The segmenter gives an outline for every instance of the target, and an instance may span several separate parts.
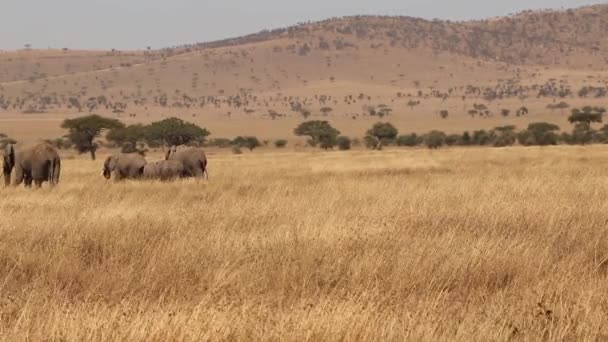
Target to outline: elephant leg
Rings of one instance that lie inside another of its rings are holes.
[[[18,186],[19,185],[23,182],[24,178],[24,171],[20,166],[16,166],[15,169],[15,177],[14,186]]]
[[[43,181],[41,180],[35,180],[34,183],[35,183],[35,187],[37,188],[41,188],[42,184]]]
[[[24,181],[25,187],[31,188],[32,186],[33,179],[31,175],[32,174],[25,173],[24,176]]]
[[[198,168],[198,167],[193,169],[193,173],[195,178],[204,178],[204,172],[202,168]]]

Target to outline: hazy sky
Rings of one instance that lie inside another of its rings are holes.
[[[188,43],[214,40],[256,32],[263,29],[287,26],[300,22],[323,19],[330,17],[358,14],[375,14],[402,15],[429,18],[442,18],[456,20],[504,15],[527,9],[575,7],[607,1],[591,0],[306,0],[302,1],[280,0],[222,0],[218,1],[200,0],[1,0],[0,35],[0,49],[18,49],[29,43],[35,48],[63,48],[132,49],[150,46],[157,48]]]

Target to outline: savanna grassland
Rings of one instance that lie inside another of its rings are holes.
[[[210,154],[210,181],[140,182],[111,183],[101,178],[101,163],[64,155],[61,184],[53,189],[0,188],[0,336],[2,340],[345,340],[539,340],[595,340],[607,337],[608,205],[608,150],[605,146],[577,147],[478,149],[356,151],[323,153],[258,151],[242,155]]]

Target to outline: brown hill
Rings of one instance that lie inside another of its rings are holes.
[[[605,80],[608,22],[608,5],[564,11],[529,12],[509,17],[469,22],[432,21],[403,17],[347,17],[263,32],[239,38],[150,51],[25,51],[0,53],[0,130],[19,136],[61,134],[57,124],[62,118],[92,112],[119,117],[129,122],[146,121],[171,115],[179,116],[209,127],[217,137],[248,133],[271,137],[287,137],[296,123],[309,116],[328,117],[347,134],[362,135],[371,122],[380,118],[394,122],[403,130],[421,131],[436,128],[448,130],[473,129],[508,123],[522,126],[531,120],[546,120],[565,124],[563,110],[548,110],[547,106],[563,101],[570,106],[600,103],[608,93]],[[515,115],[523,107],[529,110],[527,115]],[[33,127],[45,126],[45,131],[36,132]],[[449,115],[441,120],[439,114],[446,111]]]

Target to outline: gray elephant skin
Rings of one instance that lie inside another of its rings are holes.
[[[137,153],[129,154],[119,153],[109,157],[105,160],[103,168],[103,175],[106,179],[110,179],[114,173],[114,180],[119,181],[125,179],[139,179],[143,177],[144,168],[147,163],[144,157]]]
[[[5,181],[5,186],[9,186],[11,182],[11,174],[14,168],[15,172],[14,186],[18,186],[23,182],[26,187],[31,187],[33,181],[37,187],[41,187],[43,182],[48,181],[53,186],[59,183],[61,164],[60,157],[56,149],[47,143],[39,143],[28,146],[16,146],[13,144],[7,144],[4,149],[3,156],[3,173]]]
[[[143,178],[148,179],[159,179],[162,181],[168,181],[173,180],[184,177],[184,167],[182,163],[177,160],[164,160],[146,164],[144,168],[143,174]]]
[[[207,163],[206,155],[201,148],[193,147],[172,146],[166,153],[166,160],[176,160],[182,162],[184,169],[184,177],[190,177],[201,178],[207,176],[208,180]]]

